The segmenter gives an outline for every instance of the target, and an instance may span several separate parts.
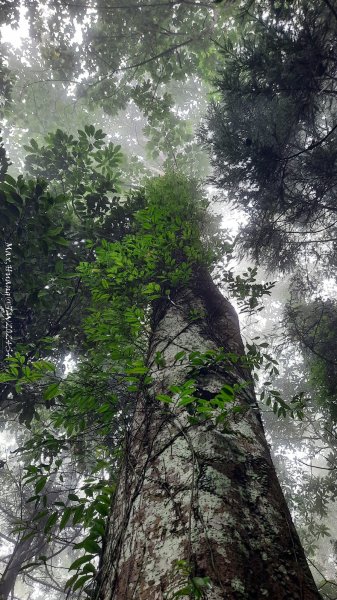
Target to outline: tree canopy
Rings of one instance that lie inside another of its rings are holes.
[[[335,229],[335,195],[334,164],[336,152],[335,76],[336,62],[334,52],[337,21],[335,11],[329,2],[306,2],[254,3],[243,8],[240,35],[234,42],[229,38],[225,40],[221,52],[222,58],[216,81],[220,99],[210,106],[207,123],[203,130],[203,138],[211,147],[215,183],[228,192],[230,200],[248,213],[249,219],[240,241],[245,249],[251,251],[256,258],[274,268],[283,270],[295,265],[299,251],[321,252],[321,259],[328,254],[333,265]]]

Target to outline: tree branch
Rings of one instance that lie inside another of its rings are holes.
[[[186,45],[190,43],[195,38],[191,38],[164,50],[156,55],[133,64],[122,67],[115,69],[100,79],[88,85],[89,89],[90,88],[104,81],[118,72],[122,72],[128,70],[140,67],[166,55],[173,52],[179,48]]]
[[[14,540],[8,536],[1,532],[0,533],[0,538],[2,538],[8,542],[15,545],[16,544],[16,540]]]
[[[298,152],[281,159],[277,159],[280,161],[287,161],[293,158],[301,155],[311,150],[325,142],[327,138],[331,136],[333,132],[337,129],[337,123],[322,139],[309,145],[308,147]]]

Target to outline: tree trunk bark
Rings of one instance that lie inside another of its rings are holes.
[[[192,425],[187,410],[172,403],[167,405],[154,400],[156,394],[168,393],[169,386],[181,383],[192,376],[174,358],[179,351],[202,351],[222,348],[233,357],[231,368],[223,362],[209,368],[203,368],[198,376],[198,394],[203,398],[212,398],[226,384],[241,383],[250,379],[249,372],[235,362],[234,356],[244,356],[237,315],[232,306],[221,294],[205,270],[201,268],[196,274],[190,288],[177,292],[171,300],[159,303],[154,309],[153,330],[149,352],[149,364],[154,382],[151,394],[141,396],[136,407],[132,430],[126,442],[125,458],[108,526],[97,596],[100,600],[170,600],[177,597],[250,600],[318,600],[320,596],[314,583],[274,470],[251,383],[242,388],[238,398],[243,412],[230,412],[225,428],[209,420]],[[165,365],[156,370],[154,358],[158,351],[165,357]],[[203,587],[205,577],[210,577],[211,587]],[[185,588],[186,593],[176,594]]]
[[[0,579],[0,600],[7,600],[14,589],[18,575],[19,575],[24,564],[28,562],[43,552],[46,545],[45,536],[40,535],[37,537],[18,541],[15,546],[9,561]]]
[[[25,564],[38,560],[38,556],[43,554],[48,544],[44,530],[49,514],[39,519],[36,518],[42,507],[38,506],[32,510],[31,514],[26,516],[27,527],[27,531],[21,533],[19,538],[16,542],[14,548],[7,564],[0,578],[0,600],[7,600],[13,592],[17,579],[21,572]],[[52,490],[55,476],[54,474],[45,487],[44,492],[48,498],[48,502],[52,503],[52,498],[56,500],[57,496]],[[21,505],[27,507],[27,498],[21,497]],[[13,525],[19,519],[13,515],[12,522]],[[30,533],[35,534],[28,537],[26,536]]]

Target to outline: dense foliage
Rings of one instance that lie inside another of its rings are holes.
[[[228,192],[230,199],[250,216],[240,243],[260,261],[282,270],[295,265],[298,254],[302,249],[316,251],[317,243],[329,242],[321,249],[334,254],[335,222],[335,177],[336,139],[335,79],[336,65],[335,47],[337,20],[332,6],[327,2],[285,2],[276,3],[254,2],[242,10],[240,36],[233,41],[230,37],[224,41],[216,85],[219,92],[219,101],[212,103],[202,137],[212,148],[212,162],[215,168],[214,181]]]
[[[207,215],[207,202],[202,196],[196,182],[176,173],[147,181],[144,189],[132,193],[127,203],[123,197],[106,197],[106,204],[113,208],[116,202],[125,217],[129,206],[128,227],[118,239],[112,228],[108,233],[111,241],[78,238],[71,255],[73,272],[67,273],[62,269],[52,270],[55,260],[67,260],[67,256],[53,255],[48,247],[52,262],[34,281],[48,295],[52,284],[55,288],[80,280],[83,285],[76,306],[82,314],[63,309],[57,331],[29,333],[29,345],[20,336],[13,338],[15,352],[5,359],[1,379],[4,384],[5,407],[20,413],[20,420],[31,427],[31,434],[20,450],[26,461],[24,487],[33,490],[27,503],[34,503],[34,509],[16,528],[24,542],[32,537],[56,535],[56,530],[65,531],[67,540],[80,534],[78,526],[84,527],[85,537],[74,545],[85,553],[74,561],[70,568],[77,571],[67,584],[75,591],[85,584],[89,585],[96,572],[92,562],[100,551],[103,539],[104,519],[107,515],[122,449],[138,393],[149,388],[151,381],[147,359],[152,313],[158,299],[170,301],[171,291],[188,285],[196,270],[203,266],[212,267],[231,247],[221,233],[215,229],[215,218]],[[186,350],[175,358],[191,372],[191,378],[183,386],[172,388],[172,394],[156,397],[164,404],[179,400],[193,418],[214,419],[225,426],[228,410],[239,410],[236,401],[237,388],[228,384],[211,402],[197,394],[197,377],[201,369],[212,363],[237,363],[239,358],[225,352],[200,354]],[[61,181],[64,165],[56,182],[59,152],[52,153],[56,162],[50,166],[51,182],[38,183],[49,207],[54,208],[55,200],[60,199],[63,210],[67,206],[80,228],[83,220],[76,219],[78,206],[72,204],[79,195],[83,205],[91,194],[94,180],[96,149],[85,144],[86,161],[93,169],[86,188],[78,189],[76,164]],[[255,307],[262,295],[269,294],[270,285],[255,284],[256,273],[250,269],[244,278],[228,273],[229,285],[246,308]],[[5,200],[14,200],[26,207],[25,189],[33,189],[35,182],[6,178],[3,187]],[[271,391],[266,401],[280,414],[302,414],[303,404],[297,397],[288,405],[276,391]],[[261,343],[250,346],[244,367],[259,367],[264,361],[272,376],[275,368]],[[42,327],[48,306],[44,301],[45,293],[39,293],[29,300],[32,308],[32,327]],[[77,143],[58,131],[55,136],[61,145],[65,139],[71,146],[70,167],[74,156],[79,160],[84,133]],[[75,353],[75,370],[64,378],[59,366],[69,349]],[[39,151],[46,161],[49,150],[45,147],[40,150],[32,139],[28,160],[39,169]],[[72,243],[72,229],[65,229],[59,245],[57,236],[54,242],[67,252]],[[25,568],[40,568],[47,564],[46,555],[33,553],[33,562],[26,563]],[[32,254],[39,256],[40,246],[36,246],[35,234],[30,228],[26,240]],[[72,306],[73,292],[61,287],[63,296]],[[41,246],[51,237],[48,229],[38,238]],[[21,280],[21,290],[30,289],[31,280]],[[157,371],[164,367],[158,352],[156,358]],[[202,318],[197,312],[190,315],[191,321]],[[86,131],[95,138],[95,131],[90,126]],[[85,479],[80,482],[76,477],[76,470]],[[83,237],[87,231],[79,229],[78,234]],[[20,307],[13,305],[13,317]],[[33,528],[28,523],[32,518],[35,524]],[[41,215],[46,217],[45,203]],[[63,194],[54,195],[63,187]],[[99,186],[103,180],[97,176]]]
[[[86,552],[70,566],[77,573],[68,581],[74,592],[96,574],[91,561],[100,550],[104,528],[104,520],[108,513],[111,497],[112,485],[129,420],[134,408],[134,398],[141,380],[144,385],[147,332],[146,322],[150,317],[149,302],[191,277],[186,257],[191,265],[201,259],[202,248],[198,231],[200,219],[205,208],[202,202],[199,209],[195,202],[196,186],[175,175],[148,184],[145,194],[134,194],[134,202],[146,201],[146,208],[135,213],[130,232],[119,241],[103,242],[101,247],[95,247],[95,262],[83,262],[69,278],[89,280],[94,302],[84,324],[85,343],[76,343],[76,332],[81,332],[81,321],[70,313],[61,321],[60,334],[37,339],[29,332],[29,348],[14,338],[16,353],[4,361],[7,366],[0,379],[7,384],[7,399],[13,409],[20,410],[20,420],[29,423],[34,418],[32,434],[22,449],[27,458],[24,487],[35,488],[27,503],[34,503],[35,509],[24,517],[16,531],[23,532],[23,543],[33,537],[50,535],[58,524],[60,532],[67,528],[67,539],[77,533],[79,523],[87,529],[87,536],[74,547]],[[77,354],[76,370],[64,380],[55,363],[58,351],[61,357],[66,352],[69,327]],[[21,179],[17,182],[21,195],[14,191],[15,182],[7,177],[3,187],[6,199],[29,204],[23,191],[33,188],[33,182],[26,183]],[[37,325],[42,326],[46,306],[37,294],[29,300]],[[61,268],[58,280],[49,268],[41,272],[42,284],[51,277],[55,287],[69,280]],[[40,547],[38,556],[34,550],[29,564],[26,553],[25,568],[40,567],[48,562]],[[39,247],[35,247],[35,235],[31,233],[26,240],[32,253],[39,259]],[[79,492],[73,465],[74,461],[85,480]],[[59,245],[68,249],[72,237],[67,230]],[[73,257],[78,266],[81,259],[90,257],[79,250]],[[72,299],[72,293],[63,287],[62,292],[66,300]],[[46,353],[52,353],[53,363],[40,358]],[[23,279],[20,288],[29,290],[30,282]],[[46,201],[53,208],[55,198],[47,194]],[[50,238],[48,230],[39,238],[40,243]],[[92,251],[95,243],[87,240],[86,248]],[[72,199],[68,189],[62,201]],[[93,177],[88,188],[82,187],[90,195]],[[42,203],[42,216],[46,217],[45,205]],[[41,187],[41,194],[47,190],[45,182]],[[34,283],[41,287],[41,283],[35,276]],[[71,189],[76,197],[77,188],[72,185]],[[90,155],[86,147],[86,157],[90,163]],[[13,315],[21,309],[16,304]],[[63,139],[60,131],[57,139]],[[38,151],[33,140],[32,147]]]

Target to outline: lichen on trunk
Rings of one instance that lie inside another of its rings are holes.
[[[135,411],[132,429],[125,444],[125,456],[108,526],[97,596],[101,600],[171,600],[178,597],[197,597],[212,600],[233,599],[311,600],[321,598],[314,583],[273,467],[248,370],[240,360],[230,367],[220,362],[217,366],[200,370],[197,379],[197,393],[204,398],[214,397],[227,383],[240,385],[236,401],[242,409],[237,412],[230,412],[226,424],[217,424],[211,419],[191,419],[191,411],[175,402],[164,404],[156,399],[158,394],[167,394],[172,385],[182,384],[190,375],[182,362],[176,360],[177,353],[223,349],[226,353],[242,357],[244,353],[237,316],[233,308],[216,287],[206,269],[198,268],[188,288],[181,289],[169,298],[156,301],[153,312],[152,332],[148,354],[148,362],[153,382],[150,390],[140,395]],[[154,358],[159,351],[163,362],[159,368]]]

